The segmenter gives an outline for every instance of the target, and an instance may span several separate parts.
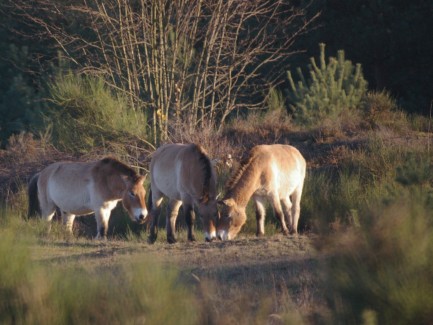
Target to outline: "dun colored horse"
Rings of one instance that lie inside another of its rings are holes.
[[[58,162],[51,164],[31,178],[28,189],[29,203],[29,217],[39,213],[46,221],[51,221],[57,208],[60,210],[63,222],[71,233],[75,216],[87,215],[94,212],[97,224],[97,238],[106,237],[107,233],[110,214],[119,201],[122,201],[124,207],[133,221],[144,223],[147,218],[147,210],[145,202],[145,191],[143,184],[145,177],[138,174],[131,168],[119,161],[112,158],[104,158],[104,159],[92,162]]]
[[[265,210],[265,198],[268,198],[273,206],[275,213],[281,224],[282,232],[287,235],[289,233],[297,233],[297,228],[300,212],[300,204],[306,170],[306,162],[300,152],[292,146],[275,144],[276,145],[263,145],[255,146],[250,152],[248,158],[243,161],[235,174],[229,181],[226,187],[227,191],[222,202],[221,217],[218,223],[218,237],[223,240],[232,239],[239,233],[247,218],[245,210],[250,198],[254,200],[256,213],[257,227],[256,236],[264,236]]]
[[[215,227],[217,213],[216,192],[216,175],[210,160],[202,147],[195,144],[165,144],[156,150],[152,157],[150,165],[151,185],[148,204],[151,217],[150,235],[149,242],[153,242],[157,239],[158,221],[163,196],[168,198],[168,211],[166,221],[167,242],[176,243],[175,226],[180,206],[182,205],[188,230],[188,240],[195,241],[194,228],[195,217],[194,206],[196,207],[203,220],[206,241],[211,241],[216,238],[216,231]]]

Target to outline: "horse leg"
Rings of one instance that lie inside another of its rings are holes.
[[[162,195],[157,195],[159,194],[154,192],[156,191],[152,191],[152,207],[150,213],[150,234],[148,239],[149,243],[153,244],[156,240],[157,238],[158,228],[158,224],[161,207],[160,208],[162,201]]]
[[[261,237],[265,234],[265,210],[264,201],[262,197],[254,197],[253,200],[254,200],[256,217],[256,221],[257,225],[256,230],[256,236]]]
[[[111,211],[111,210],[101,208],[95,211],[95,215],[97,226],[97,234],[95,238],[96,239],[106,239],[107,237],[109,219]]]
[[[66,227],[69,232],[69,233],[73,234],[73,223],[76,215],[62,211],[61,214],[63,223]]]
[[[183,205],[183,209],[187,226],[188,228],[188,240],[191,241],[196,241],[194,233],[195,214],[193,207],[191,204],[185,204],[185,202]]]
[[[171,199],[169,202],[168,206],[168,210],[166,222],[167,242],[171,244],[176,243],[177,241],[175,235],[175,227],[176,221],[178,214],[179,209],[182,204],[182,201],[179,201]]]
[[[271,199],[272,204],[274,208],[274,212],[279,221],[280,221],[281,227],[283,234],[288,235],[289,233],[289,231],[286,225],[285,218],[281,205],[281,203],[278,197],[274,196],[272,196]]]
[[[281,202],[282,207],[286,222],[290,233],[292,233],[293,225],[293,219],[292,206],[292,202],[289,195],[289,197],[282,199]]]
[[[56,212],[56,207],[54,203],[50,200],[47,199],[49,198],[44,197],[39,193],[38,197],[39,201],[41,214],[41,218],[47,221],[48,222],[47,233],[49,233],[51,229],[51,221],[53,218]]]
[[[291,233],[293,234],[297,234],[298,220],[299,222],[300,212],[300,205],[303,187],[303,183],[301,183],[296,189],[292,195],[293,204],[291,213],[292,215],[293,221],[291,229]]]

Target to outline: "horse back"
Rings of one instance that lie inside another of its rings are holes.
[[[189,144],[181,154],[182,165],[179,176],[184,187],[186,189],[194,196],[198,197],[200,202],[206,203],[210,200],[214,200],[216,196],[216,174],[212,164],[205,150],[200,145],[194,144]]]
[[[50,165],[43,170],[40,174],[40,179],[39,184],[43,187],[53,186],[57,187],[66,188],[70,188],[72,192],[77,190],[82,189],[83,185],[88,183],[91,178],[91,171],[95,163],[93,162],[86,163],[80,162],[58,162]]]
[[[197,199],[207,200],[210,197],[215,196],[216,188],[215,174],[210,161],[205,152],[200,146],[193,144],[167,144],[162,146],[153,154],[150,166],[152,189],[159,191],[170,198],[179,200],[183,197],[188,196]]]

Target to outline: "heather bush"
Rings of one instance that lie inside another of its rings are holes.
[[[389,92],[385,91],[375,92],[377,91],[369,91],[363,98],[359,106],[362,112],[363,120],[372,128],[387,127],[397,131],[407,131],[410,127],[408,119],[405,113],[398,108],[397,102],[391,95]]]

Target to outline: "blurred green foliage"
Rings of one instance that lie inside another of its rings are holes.
[[[96,268],[86,268],[85,263],[81,266],[55,265],[49,263],[38,263],[32,260],[30,248],[35,246],[37,239],[31,229],[16,220],[12,223],[5,219],[14,219],[10,216],[2,215],[0,234],[2,239],[0,243],[0,322],[4,324],[152,324],[198,324],[199,315],[196,310],[195,298],[192,292],[183,284],[178,281],[179,273],[174,269],[162,266],[153,259],[142,257],[124,264],[108,267],[102,265]]]

